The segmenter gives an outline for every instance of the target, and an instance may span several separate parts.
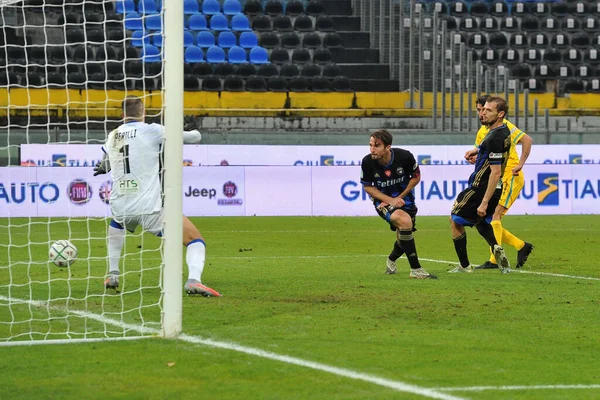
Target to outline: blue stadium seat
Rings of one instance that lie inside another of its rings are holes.
[[[195,44],[194,37],[193,33],[187,30],[186,30],[183,32],[184,36],[184,47],[186,48],[194,45]]]
[[[207,62],[212,63],[220,63],[225,62],[225,53],[223,49],[217,46],[212,46],[210,47],[209,47],[206,53],[206,58]]]
[[[134,0],[117,0],[116,3],[116,12],[120,14],[125,14],[129,13],[137,11],[136,10],[136,6]]]
[[[161,33],[159,32],[155,32],[157,33],[152,34],[152,44],[157,47],[160,48],[162,48],[163,44],[163,37]]]
[[[218,1],[216,0],[205,0],[202,4],[202,13],[208,15],[220,14],[220,5]]]
[[[162,18],[160,14],[152,14],[154,15],[150,15],[145,18],[146,29],[149,30],[158,31],[162,31],[163,27],[162,26]]]
[[[228,61],[233,64],[241,64],[247,62],[247,56],[246,52],[244,48],[237,46],[233,46],[235,47],[230,48],[228,54]]]
[[[125,15],[124,25],[126,30],[141,30],[144,28],[143,23],[142,16],[136,12],[132,12]]]
[[[226,15],[230,15],[241,14],[242,12],[242,7],[239,1],[237,0],[226,0],[223,4],[223,13]]]
[[[191,46],[185,49],[185,62],[188,63],[195,63],[204,62],[204,53],[200,47],[196,46]]]
[[[202,14],[197,14],[190,16],[190,17],[188,21],[188,28],[195,31],[208,30],[207,22],[206,17]]]
[[[157,47],[153,45],[147,45],[142,48],[142,58],[144,62],[160,62],[161,60],[160,50]]]
[[[251,31],[250,23],[249,19],[244,15],[242,14],[238,14],[233,16],[231,22],[231,26],[232,30],[239,31]]]
[[[219,33],[217,40],[218,45],[223,48],[230,48],[237,45],[237,39],[234,33],[230,31],[223,31]]]
[[[140,0],[138,4],[138,12],[145,15],[152,14],[156,14],[157,12],[157,6],[155,0]]]
[[[195,0],[184,0],[184,14],[187,15],[193,15],[199,13],[199,5],[197,1]]]
[[[258,39],[255,33],[253,32],[242,32],[239,39],[239,43],[241,47],[246,48],[252,48],[258,46]]]
[[[203,48],[207,48],[215,45],[215,37],[213,33],[209,31],[201,31],[197,34],[196,39],[196,44],[199,46]]]
[[[146,45],[150,45],[150,36],[144,34],[146,33],[142,30],[137,30],[132,33],[131,38],[131,45],[135,47],[143,47]]]
[[[269,63],[268,54],[267,50],[264,48],[258,46],[253,48],[252,48],[250,52],[250,57],[249,61],[254,64],[262,64]]]
[[[230,29],[228,25],[229,23],[227,17],[224,15],[219,13],[212,16],[209,23],[210,25],[210,29],[216,31],[223,31],[230,30]]]

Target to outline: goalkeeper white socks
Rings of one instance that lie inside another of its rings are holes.
[[[201,281],[201,277],[203,270],[205,262],[206,252],[206,247],[204,242],[200,239],[196,239],[187,244],[186,258],[186,262],[188,266],[188,279],[193,279]]]
[[[122,249],[124,244],[125,238],[125,231],[122,227],[121,229],[116,228],[111,224],[108,230],[108,246],[109,268],[109,272],[115,271],[119,271],[119,267]]]

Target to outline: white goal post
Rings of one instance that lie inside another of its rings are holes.
[[[122,8],[125,2],[140,8],[148,1],[98,0],[0,0],[0,99],[0,126],[0,346],[116,340],[132,340],[149,337],[174,337],[182,331],[183,264],[182,231],[182,202],[184,27],[184,0],[155,0],[156,10],[133,10],[133,20],[126,22],[130,10]],[[81,167],[71,167],[63,154],[53,154],[51,159],[17,160],[20,145],[26,143],[62,144],[101,143],[120,122],[122,101],[127,96],[139,96],[146,104],[149,118],[165,126],[166,138],[163,148],[164,223],[162,239],[137,230],[134,234],[127,233],[122,254],[119,291],[105,290],[103,284],[108,271],[107,234],[110,218],[108,203],[111,188],[110,175],[93,176],[93,166],[97,160],[86,160]],[[49,248],[58,240],[68,240],[77,248],[78,257],[74,265],[58,267],[49,260]],[[150,29],[147,22],[158,17],[161,26]],[[107,218],[92,217],[101,207]],[[141,29],[130,29],[130,21]]]

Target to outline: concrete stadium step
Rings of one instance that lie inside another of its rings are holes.
[[[332,58],[334,62],[339,63],[379,63],[379,50],[375,49],[365,48],[344,48],[342,49],[330,49],[332,54]]]
[[[389,70],[389,66],[384,64],[365,63],[363,64],[337,64],[341,69],[343,75],[351,79],[389,79],[390,74]]]
[[[370,48],[370,36],[368,32],[344,31],[338,31],[338,33],[342,39],[344,45],[349,45],[353,48]]]
[[[353,91],[358,92],[395,92],[399,91],[399,84],[398,80],[382,79],[351,79],[351,86]]]
[[[351,0],[322,0],[321,2],[323,6],[325,14],[332,16],[336,15],[348,15],[348,16],[352,15],[352,7]]]

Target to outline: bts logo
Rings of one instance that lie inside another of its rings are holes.
[[[417,161],[419,165],[431,165],[431,155],[418,155]]]
[[[67,159],[66,154],[53,154],[52,157],[52,164],[50,164],[54,167],[65,167]]]
[[[538,173],[538,205],[543,206],[559,206],[559,188],[558,184],[559,180],[559,176],[558,173]]]

